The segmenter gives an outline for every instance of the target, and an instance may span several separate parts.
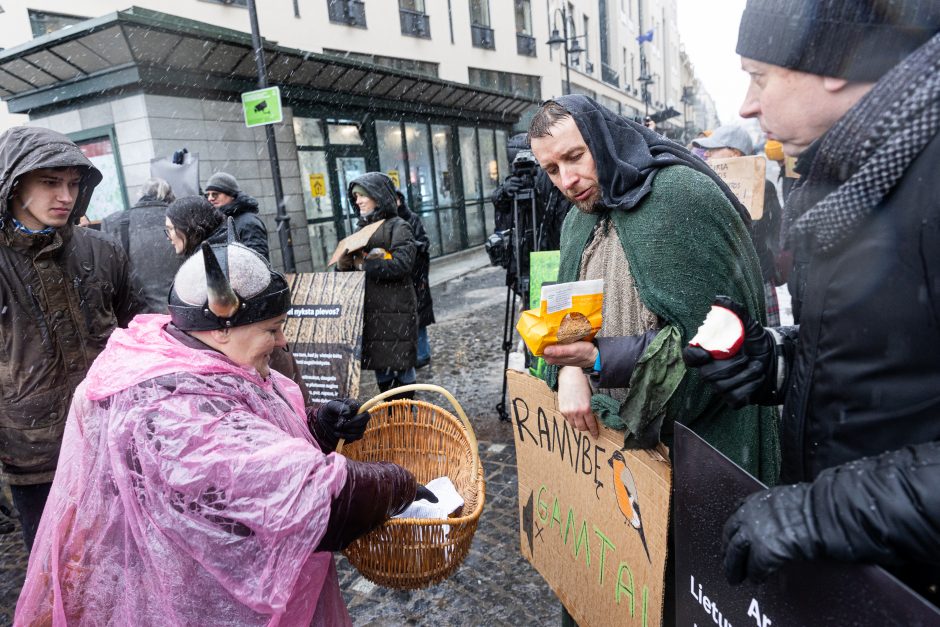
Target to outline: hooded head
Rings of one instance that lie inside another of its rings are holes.
[[[33,127],[19,126],[8,129],[0,137],[0,220],[25,214],[47,227],[58,227],[70,222],[74,223],[86,213],[94,188],[103,180],[100,171],[86,158],[77,145],[64,135],[48,129]],[[49,203],[44,202],[37,193],[34,197],[30,192],[38,175],[53,171],[66,187],[53,195]],[[67,187],[71,182],[77,182],[77,187]]]
[[[379,172],[368,172],[350,182],[348,188],[348,197],[353,208],[360,216],[360,221],[366,224],[382,219],[392,218],[398,215],[396,190],[393,181],[386,175]]]
[[[193,254],[202,242],[209,238],[212,233],[221,225],[224,217],[222,213],[206,199],[200,196],[188,196],[173,201],[166,210],[166,227],[167,235],[176,250],[177,254],[188,257]]]
[[[607,210],[632,211],[650,191],[654,177],[663,168],[674,165],[684,165],[708,176],[718,185],[735,207],[745,224],[751,224],[746,210],[730,190],[705,163],[691,155],[688,150],[646,127],[614,113],[586,96],[569,94],[543,104],[532,119],[529,135],[533,153],[556,187],[583,211],[590,213]]]
[[[283,315],[290,309],[290,290],[283,275],[271,269],[266,260],[253,250],[236,242],[232,222],[229,218],[229,243],[210,246],[206,241],[202,243],[199,250],[184,263],[176,274],[169,296],[169,311],[174,324],[183,331],[211,331],[249,325]]]

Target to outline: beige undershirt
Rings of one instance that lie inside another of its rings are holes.
[[[603,319],[601,329],[597,335],[601,337],[618,337],[641,334],[660,327],[657,316],[644,305],[640,298],[621,242],[612,223],[606,218],[597,225],[593,238],[582,253],[579,280],[604,279]],[[621,402],[626,398],[626,388],[601,390]]]

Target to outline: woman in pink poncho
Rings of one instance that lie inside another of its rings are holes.
[[[210,248],[207,243],[179,269],[170,297],[170,316],[138,316],[128,329],[116,331],[74,396],[56,476],[40,526],[15,616],[15,625],[117,624],[122,625],[344,625],[350,622],[339,588],[332,553],[405,508],[417,495],[428,495],[407,470],[393,464],[358,464],[332,452],[339,437],[360,437],[368,419],[353,401],[334,401],[323,406],[315,417],[306,419],[299,387],[267,366],[273,349],[286,343],[281,329],[291,302],[287,284],[257,253],[232,242]]]

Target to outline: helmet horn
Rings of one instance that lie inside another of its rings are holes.
[[[230,318],[239,310],[240,302],[221,267],[215,254],[207,242],[202,242],[201,247],[205,266],[207,285],[208,309],[219,318]]]

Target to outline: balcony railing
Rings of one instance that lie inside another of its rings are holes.
[[[616,87],[620,85],[619,73],[617,72],[610,66],[605,63],[601,63],[601,75],[602,81]]]
[[[537,55],[536,39],[533,37],[523,33],[516,33],[517,49],[517,53],[520,55],[532,57],[536,57]]]
[[[357,27],[366,28],[365,4],[363,0],[328,0],[328,7],[329,19],[331,22],[344,24]]]
[[[426,14],[405,9],[400,9],[401,32],[403,35],[431,39],[430,29],[429,16]]]
[[[475,47],[489,49],[495,49],[495,42],[493,29],[483,25],[475,24],[471,24],[472,45]]]

